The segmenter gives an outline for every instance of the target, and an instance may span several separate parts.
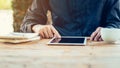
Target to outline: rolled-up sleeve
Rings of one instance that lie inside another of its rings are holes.
[[[22,33],[23,32],[28,32],[29,33],[34,32],[32,30],[32,26],[36,25],[37,24],[45,25],[47,22],[47,15],[46,15],[49,8],[48,9],[48,4],[47,0],[33,0],[33,2],[31,6],[28,10],[25,16],[22,24],[20,29]]]
[[[111,8],[108,13],[106,21],[107,25],[106,27],[111,28],[120,28],[120,0],[111,0],[111,5],[113,5],[109,8]]]

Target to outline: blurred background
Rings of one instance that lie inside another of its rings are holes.
[[[33,0],[0,0],[0,34],[4,34],[12,32],[16,31],[14,32],[19,32],[20,30],[20,26],[24,17],[25,14],[29,6],[31,5],[32,1]]]

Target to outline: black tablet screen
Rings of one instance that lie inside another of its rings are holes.
[[[84,43],[85,39],[86,38],[55,38],[50,42],[53,43]]]

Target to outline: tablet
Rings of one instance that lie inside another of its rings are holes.
[[[61,38],[57,38],[55,37],[51,39],[48,43],[48,45],[59,45],[57,44],[62,45],[86,45],[87,38],[86,37],[72,36],[62,36]]]

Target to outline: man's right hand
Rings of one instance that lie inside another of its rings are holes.
[[[35,33],[39,33],[39,35],[43,38],[47,38],[48,39],[54,37],[61,38],[61,37],[57,30],[51,25],[34,25],[32,29]]]

